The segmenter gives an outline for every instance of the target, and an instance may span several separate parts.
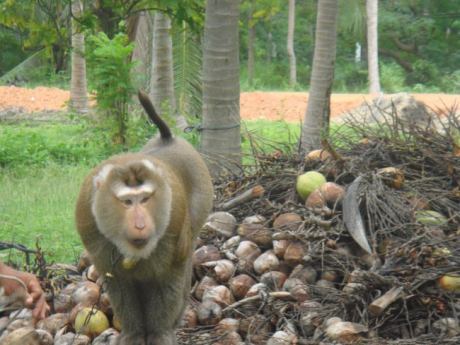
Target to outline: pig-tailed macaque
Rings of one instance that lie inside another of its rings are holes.
[[[116,155],[103,162],[88,175],[82,186],[76,208],[76,223],[81,239],[91,256],[98,271],[105,276],[106,285],[115,314],[120,318],[122,329],[118,345],[165,345],[176,344],[175,329],[180,321],[189,294],[191,282],[191,256],[195,238],[212,207],[213,191],[210,175],[199,153],[185,140],[173,137],[168,127],[156,113],[147,95],[139,91],[139,99],[150,118],[159,129],[160,137],[150,140],[140,152]]]

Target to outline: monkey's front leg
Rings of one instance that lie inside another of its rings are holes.
[[[112,306],[116,315],[120,318],[122,329],[122,331],[118,339],[117,345],[145,345],[145,325],[139,297],[139,290],[135,283],[127,279],[123,280],[120,278],[115,277],[107,280],[107,288]]]
[[[183,274],[171,279],[171,281],[163,282],[154,286],[144,285],[143,289],[144,293],[146,312],[145,316],[147,335],[147,345],[177,345],[175,329],[180,322],[190,288],[185,282],[189,280]]]

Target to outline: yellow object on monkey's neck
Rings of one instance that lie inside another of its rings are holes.
[[[122,267],[127,270],[133,269],[136,265],[139,260],[138,259],[130,258],[123,258],[122,263]]]

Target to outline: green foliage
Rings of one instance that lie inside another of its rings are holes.
[[[13,170],[18,173],[26,171],[32,167],[44,167],[50,164],[78,164],[91,165],[96,163],[110,154],[115,152],[121,148],[112,145],[105,130],[90,123],[82,122],[74,125],[51,124],[36,126],[30,126],[26,124],[16,125],[5,125],[0,127],[0,170]]]
[[[91,77],[89,85],[96,94],[97,106],[102,113],[112,120],[117,130],[115,138],[116,143],[126,144],[126,133],[128,117],[128,106],[135,91],[131,75],[134,64],[130,59],[133,49],[133,44],[129,44],[127,35],[122,33],[115,35],[113,39],[109,39],[105,33],[101,32],[88,38],[89,46],[87,55],[87,59]]]
[[[55,71],[59,71],[65,69],[65,52],[68,50],[70,41],[68,38],[70,34],[68,31],[67,19],[69,14],[67,1],[61,0],[48,0],[40,1],[17,0],[13,1],[2,1],[0,4],[0,24],[22,37],[21,43],[24,50],[30,50],[35,51],[39,49],[45,48],[49,56],[53,58]]]
[[[380,71],[380,80],[381,86],[384,92],[390,93],[394,93],[403,91],[405,87],[405,73],[402,67],[395,63],[391,62],[389,63],[381,63],[379,67]]]
[[[202,112],[202,84],[201,80],[202,56],[202,46],[197,34],[193,32],[187,24],[183,22],[181,27],[174,29],[172,33],[173,37],[173,52],[174,84],[177,107],[177,112],[187,117],[191,121],[195,117],[199,116]]]
[[[19,243],[35,250],[35,242],[38,240],[45,253],[45,258],[48,263],[57,262],[73,263],[82,250],[82,244],[75,230],[74,219],[74,210],[79,188],[85,175],[90,171],[86,165],[71,166],[67,165],[57,165],[52,163],[42,168],[31,166],[25,167],[23,172],[18,176],[16,171],[8,170],[0,174],[0,225],[1,241]],[[14,251],[2,251],[0,259],[5,260],[10,259],[15,262],[23,262],[23,256]]]
[[[366,92],[367,88],[368,78],[367,68],[360,63],[351,62],[341,59],[339,59],[336,63],[334,78],[334,92]]]
[[[20,35],[13,32],[4,28],[0,27],[0,42],[2,42],[2,48],[0,51],[0,76],[7,72],[24,59],[26,58],[27,54],[22,50],[21,39]]]

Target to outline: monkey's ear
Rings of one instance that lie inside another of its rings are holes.
[[[113,170],[114,166],[113,164],[105,164],[100,170],[94,177],[93,180],[93,185],[96,190],[100,188],[100,187],[106,180],[110,172]]]

